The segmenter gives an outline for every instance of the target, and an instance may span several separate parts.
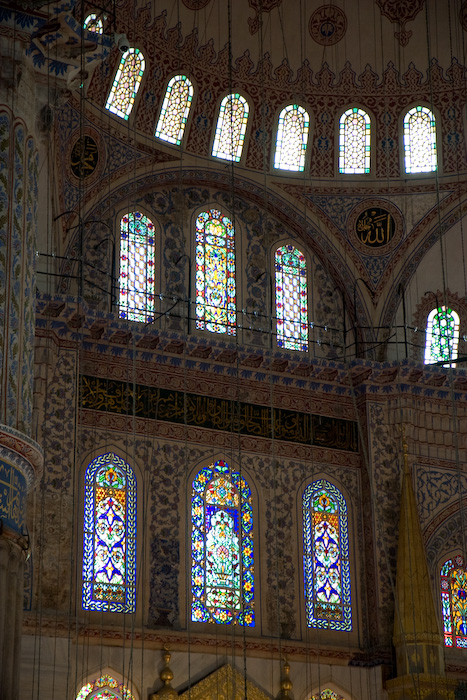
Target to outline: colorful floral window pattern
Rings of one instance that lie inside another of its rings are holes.
[[[351,108],[344,112],[340,118],[339,129],[339,172],[349,174],[370,173],[370,129],[371,125],[369,116],[366,112],[358,108]]]
[[[83,24],[83,28],[88,31],[93,32],[99,34],[103,34],[103,25],[102,20],[94,13],[90,13],[86,18]]]
[[[322,690],[320,694],[311,696],[310,700],[345,700],[334,691],[328,688]]]
[[[128,119],[135,101],[136,96],[141,83],[145,67],[145,61],[143,55],[138,48],[130,48],[122,54],[120,61],[106,104],[106,109],[124,119]]]
[[[110,675],[105,675],[92,682],[88,683],[82,687],[76,697],[76,700],[89,700],[102,699],[111,700],[135,700],[134,696],[128,688],[124,684],[120,683]]]
[[[86,469],[85,484],[83,580],[82,609],[91,610],[131,613],[135,611],[136,557],[136,482],[134,473],[130,466],[114,453],[107,453],[93,460]]]
[[[294,350],[307,351],[308,347],[307,289],[306,266],[305,256],[292,245],[285,245],[276,250],[275,257],[276,318],[277,342],[279,347]]]
[[[428,108],[421,106],[417,106],[406,113],[404,120],[403,131],[404,137],[405,169],[407,173],[414,173],[435,171],[437,168],[437,157],[436,128],[434,115]]]
[[[163,103],[158,123],[155,132],[155,136],[163,140],[176,145],[180,145],[182,140],[192,101],[194,92],[192,82],[184,75],[176,75],[169,81]]]
[[[303,171],[305,166],[305,159],[309,128],[309,116],[305,109],[296,104],[286,106],[282,111],[279,117],[274,164],[274,168],[292,171]]]
[[[218,210],[213,209],[202,213],[196,219],[196,328],[200,330],[206,330],[216,333],[232,335],[236,335],[236,293],[235,270],[235,247],[234,228],[231,221]]]
[[[440,574],[441,596],[444,638],[445,647],[467,648],[467,573],[463,556],[457,556],[446,561],[442,568]]]
[[[154,225],[151,220],[140,212],[132,212],[122,217],[120,227],[120,265],[119,288],[119,316],[128,320],[148,323],[153,320],[155,304],[155,234]]]
[[[237,624],[251,627],[255,624],[254,601],[254,560],[252,496],[247,482],[239,472],[232,470],[226,462],[220,460],[200,470],[193,481],[192,500],[192,559],[191,570],[192,592],[192,621],[230,625]]]
[[[444,306],[432,309],[427,320],[425,352],[425,356],[424,360],[425,364],[431,364],[437,362],[446,362],[446,366],[457,358],[458,353],[459,331],[459,315],[453,310]]]
[[[351,591],[349,553],[347,505],[340,491],[332,484],[325,480],[319,480],[307,486],[303,498],[304,567],[306,610],[307,626],[326,629],[349,631],[352,629],[351,610]]]
[[[239,94],[235,93],[227,96],[222,100],[220,108],[212,152],[213,156],[231,161],[240,162],[248,119],[249,109],[247,101]]]

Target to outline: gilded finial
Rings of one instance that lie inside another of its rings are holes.
[[[166,645],[163,647],[163,654],[164,666],[160,673],[160,679],[164,686],[156,693],[150,695],[150,700],[177,700],[179,694],[170,686],[174,676],[173,672],[169,666],[171,655]]]
[[[292,690],[293,686],[292,682],[290,678],[290,666],[286,658],[283,668],[283,671],[281,679],[280,692],[277,700],[292,700],[293,698]]]

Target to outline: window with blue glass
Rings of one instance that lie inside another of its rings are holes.
[[[291,243],[277,249],[275,253],[275,280],[276,302],[276,319],[277,341],[278,346],[288,349],[302,351],[308,351],[308,316],[306,260],[302,252],[296,248]]]
[[[136,517],[137,489],[135,475],[130,465],[113,453],[107,453],[96,458],[88,465],[85,475],[82,607],[87,610],[130,613],[135,611],[136,581]]]
[[[192,590],[191,621],[228,625],[237,624],[250,627],[255,626],[254,591],[254,561],[252,496],[248,483],[241,473],[233,469],[222,459],[200,470],[193,481],[191,501],[191,586]]]
[[[409,110],[404,117],[403,127],[405,170],[408,173],[414,173],[431,172],[437,170],[437,151],[436,126],[434,114],[426,106],[418,106]]]
[[[321,479],[314,482],[307,487],[303,496],[304,575],[306,610],[306,618],[308,627],[345,631],[352,630],[351,587],[349,553],[348,517],[346,502],[341,492],[329,481]]]
[[[446,647],[467,648],[467,572],[464,560],[461,554],[447,560],[442,567],[440,573],[440,580],[444,643]]]
[[[106,109],[127,121],[132,109],[141,83],[145,68],[145,60],[143,55],[139,49],[135,48],[130,48],[123,53],[105,105]]]
[[[459,331],[460,321],[457,312],[450,308],[445,306],[441,306],[432,310],[428,316],[427,321],[425,349],[425,353],[424,360],[425,364],[432,364],[438,362],[444,362],[446,366],[455,366],[454,360],[456,360],[458,355]]]

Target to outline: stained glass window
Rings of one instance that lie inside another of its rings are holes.
[[[459,555],[446,561],[440,571],[441,598],[444,638],[444,643],[446,647],[467,648],[467,572],[463,557]]]
[[[128,688],[124,684],[120,683],[110,675],[104,675],[94,681],[84,685],[76,696],[76,700],[89,700],[93,699],[120,700],[135,700],[134,696]]]
[[[90,463],[86,470],[85,479],[83,582],[82,604],[84,609],[114,612],[135,612],[136,544],[136,482],[134,473],[130,466],[114,453],[108,453],[98,457]]]
[[[99,34],[103,34],[103,24],[101,19],[95,14],[91,12],[86,18],[83,24],[83,28],[88,31],[93,32]]]
[[[278,347],[294,350],[307,351],[308,347],[307,291],[306,264],[305,256],[292,245],[285,245],[276,250],[275,257],[276,318],[277,338]]]
[[[334,691],[328,688],[324,689],[323,689],[319,695],[315,695],[311,696],[310,700],[343,700],[343,698]]]
[[[451,362],[457,358],[458,353],[459,331],[459,315],[453,310],[444,306],[432,309],[427,320],[425,352],[425,364],[429,364],[443,361],[447,363],[446,366]],[[455,366],[454,362],[451,366]]]
[[[138,90],[140,86],[145,67],[145,61],[143,55],[138,48],[130,48],[122,54],[119,65],[105,106],[111,112],[125,119],[128,119],[135,101]]]
[[[361,109],[354,107],[344,112],[340,118],[339,129],[339,172],[349,174],[370,173],[370,119],[367,113]]]
[[[437,168],[437,154],[435,118],[432,112],[427,108],[423,106],[417,106],[407,112],[404,118],[404,124],[403,128],[404,138],[405,168],[407,173],[414,173],[435,171]]]
[[[235,246],[234,229],[231,221],[218,210],[214,209],[200,213],[196,221],[196,329],[231,335],[236,335],[236,294],[235,271]]]
[[[285,107],[281,112],[279,117],[274,164],[274,168],[295,171],[304,171],[305,159],[309,128],[309,116],[305,109],[296,104],[292,104]]]
[[[120,265],[119,288],[119,316],[129,320],[149,323],[153,320],[155,304],[155,234],[154,225],[149,218],[139,212],[131,212],[121,218],[120,227]]]
[[[194,93],[192,84],[186,75],[176,75],[169,81],[163,103],[158,123],[155,132],[155,136],[173,144],[180,145],[188,117]]]
[[[255,625],[254,598],[254,561],[252,496],[247,482],[239,472],[231,469],[226,462],[220,460],[200,470],[193,481],[191,517],[192,524],[191,571],[192,593],[191,620],[195,622],[226,624],[238,624],[251,627]]]
[[[227,96],[222,100],[220,108],[212,152],[212,156],[236,162],[240,161],[248,119],[249,109],[247,101],[239,94],[235,93]]]
[[[304,568],[304,572],[307,626],[326,629],[349,631],[352,629],[351,608],[351,591],[349,553],[347,505],[340,491],[328,481],[322,479],[314,482],[306,488],[303,498]]]

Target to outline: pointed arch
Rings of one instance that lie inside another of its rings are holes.
[[[139,211],[135,211],[124,215],[120,221],[120,259],[119,282],[119,316],[128,320],[148,323],[154,319],[155,301],[155,228],[151,220]]]
[[[370,147],[371,123],[369,115],[362,109],[356,107],[352,107],[344,112],[341,116],[339,122],[339,172],[346,174],[370,173]]]
[[[406,173],[416,173],[437,171],[437,151],[436,124],[434,114],[427,107],[419,105],[411,109],[405,114],[403,122],[404,156]]]
[[[145,68],[145,60],[141,51],[136,48],[130,48],[122,54],[118,68],[105,106],[109,111],[126,120],[128,119],[134,104],[137,93],[141,83]]]
[[[181,74],[173,77],[169,80],[163,102],[159,119],[155,132],[155,136],[169,143],[180,145],[183,137],[193,98],[194,92],[193,84],[186,75]]]
[[[236,335],[236,292],[235,269],[235,232],[232,222],[218,210],[212,209],[200,213],[196,220],[196,329],[223,334]]]
[[[237,624],[251,627],[255,625],[254,555],[252,494],[246,479],[223,460],[219,460],[197,472],[192,484],[191,509],[192,537],[191,546],[191,587],[192,591],[191,620],[197,622],[224,624]]]
[[[213,146],[212,151],[212,156],[231,161],[240,162],[247,125],[249,113],[249,107],[245,98],[237,92],[226,96],[221,102]]]
[[[310,122],[308,113],[304,108],[297,104],[293,104],[285,106],[279,115],[274,162],[275,169],[282,169],[292,171],[303,171],[305,166],[305,160],[309,129]]]
[[[446,362],[447,367],[451,362],[453,367],[458,356],[459,331],[460,323],[459,316],[456,311],[448,307],[440,306],[432,310],[429,314],[427,320],[424,363],[429,364],[442,361]]]
[[[324,479],[320,479],[308,485],[303,494],[304,574],[307,627],[347,631],[352,629],[351,588],[347,504],[342,494],[336,486]]]
[[[276,251],[274,260],[275,270],[276,318],[277,346],[288,349],[303,351],[308,351],[308,298],[306,260],[304,254],[291,244],[280,246]]]
[[[467,648],[467,572],[464,560],[460,554],[447,560],[440,569],[440,586],[444,641],[446,647]]]
[[[136,514],[137,488],[135,475],[130,465],[114,453],[106,453],[93,460],[88,466],[85,473],[84,494],[83,582],[82,601],[82,609],[130,613],[135,611],[136,593]]]

